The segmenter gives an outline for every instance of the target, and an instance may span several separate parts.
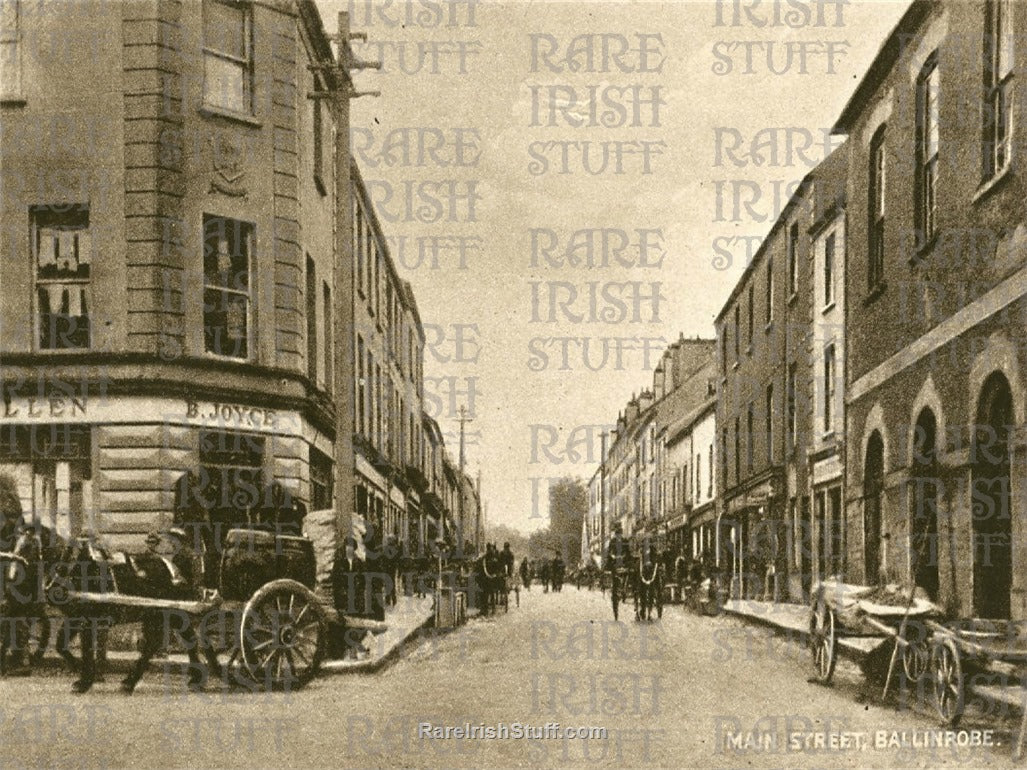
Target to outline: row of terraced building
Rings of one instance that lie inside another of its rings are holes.
[[[956,616],[1027,618],[1027,484],[1027,232],[1022,161],[1027,155],[1026,78],[1018,73],[1015,52],[1027,32],[1027,5],[1010,1],[914,0],[885,42],[834,125],[838,147],[806,176],[770,230],[716,318],[716,341],[678,341],[656,371],[653,389],[635,397],[620,416],[592,485],[586,530],[594,557],[616,522],[629,534],[662,534],[675,548],[720,568],[735,596],[804,601],[815,581],[835,574],[860,584],[912,580]],[[685,376],[666,378],[681,348],[699,346],[708,356]]]

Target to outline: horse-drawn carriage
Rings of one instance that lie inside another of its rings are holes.
[[[204,652],[211,667],[221,669],[216,655],[228,655],[228,669],[241,672],[246,683],[271,689],[300,688],[315,676],[326,652],[329,621],[333,620],[379,633],[385,624],[336,615],[329,591],[319,585],[314,543],[302,533],[305,509],[276,483],[264,488],[260,503],[218,520],[196,500],[200,481],[189,472],[177,484],[174,523],[166,531],[150,533],[145,553],[110,552],[94,539],[82,537],[61,544],[59,557],[46,559],[38,543],[41,531],[51,535],[51,551],[56,537],[44,527],[28,527],[12,551],[0,555],[4,578],[2,615],[22,622],[4,624],[24,631],[4,635],[5,648],[15,639],[40,656],[50,636],[47,606],[65,615],[65,628],[79,628],[83,654],[79,690],[91,685],[96,630],[127,622],[143,622],[142,656],[136,668],[139,675],[160,645],[153,637],[175,640],[189,653],[191,664],[199,665],[198,652]],[[39,584],[32,596],[18,601],[13,589],[26,582]],[[58,636],[58,649],[68,659],[68,632]]]

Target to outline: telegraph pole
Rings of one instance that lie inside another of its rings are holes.
[[[606,547],[606,524],[605,501],[606,471],[606,455],[607,431],[603,431],[601,435],[601,453],[600,476],[600,559]]]
[[[334,39],[338,48],[337,61],[329,63],[311,64],[308,68],[320,76],[323,88],[308,93],[308,98],[327,102],[331,106],[335,119],[336,131],[334,149],[336,235],[333,276],[334,306],[334,406],[335,410],[334,473],[336,529],[340,536],[352,535],[356,516],[354,493],[355,465],[352,424],[355,412],[354,351],[353,267],[355,260],[352,250],[352,208],[353,204],[350,143],[350,99],[366,95],[379,96],[380,92],[356,92],[350,71],[365,69],[381,69],[381,63],[360,61],[352,51],[350,43],[355,39],[367,40],[366,33],[351,33],[348,13],[340,12],[338,16],[338,30]]]

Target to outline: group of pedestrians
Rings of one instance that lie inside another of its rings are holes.
[[[530,590],[532,581],[536,579],[542,583],[544,592],[552,591],[557,592],[562,591],[566,570],[566,565],[558,551],[554,551],[554,556],[550,559],[542,558],[533,562],[526,556],[521,562],[519,571],[522,582],[526,590]]]

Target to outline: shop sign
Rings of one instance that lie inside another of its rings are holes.
[[[73,397],[53,396],[44,398],[22,398],[3,401],[2,415],[4,419],[15,419],[19,420],[30,419],[63,419],[86,416],[88,409],[88,397]]]

